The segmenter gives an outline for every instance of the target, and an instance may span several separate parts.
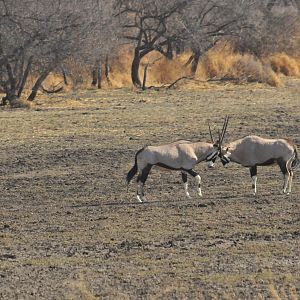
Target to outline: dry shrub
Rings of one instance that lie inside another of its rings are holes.
[[[148,70],[147,83],[146,81],[147,86],[152,85],[160,85],[166,83],[170,83],[182,76],[184,76],[189,73],[188,69],[184,65],[187,54],[185,53],[182,55],[175,57],[171,61],[158,52],[152,51],[141,60],[139,71],[139,76],[141,81],[143,80],[144,72],[146,65],[149,65]],[[110,65],[111,69],[111,72],[109,76],[110,82],[110,87],[115,88],[132,86],[131,75],[131,66],[133,58],[133,48],[127,47],[119,51],[121,52],[112,60]]]
[[[173,58],[172,60],[168,59],[158,52],[154,52],[150,55],[145,57],[142,62],[141,66],[140,75],[143,79],[144,70],[144,66],[149,63],[150,68],[148,72],[147,85],[157,85],[168,84],[173,82],[179,78],[185,76],[189,75],[190,71],[184,64],[184,59],[187,55],[180,56],[180,55]]]
[[[269,64],[264,64],[259,60],[252,56],[247,54],[245,55],[239,55],[233,65],[233,75],[240,80],[245,80],[248,82],[255,82],[266,83],[272,86],[279,86],[283,83],[280,78],[272,69]]]
[[[129,47],[124,47],[124,48],[120,50],[118,54],[114,57],[110,63],[110,71],[109,78],[110,82],[106,84],[113,88],[127,87],[132,85],[131,78],[131,65],[133,57],[133,51],[134,50]]]
[[[203,58],[201,62],[202,68],[199,70],[197,69],[196,76],[208,79],[215,78],[222,78],[228,76],[228,71],[232,68],[232,64],[235,58],[232,50],[229,45],[224,44],[223,46],[219,45],[209,51]],[[201,71],[200,75],[199,71]]]
[[[282,83],[280,78],[272,69],[269,64],[266,64],[249,54],[243,54],[235,53],[230,46],[225,46],[223,47],[218,47],[211,50],[206,54],[200,65],[196,73],[196,78],[217,79],[231,79],[240,82],[246,81],[247,82],[255,82],[266,83],[272,86],[280,86]]]
[[[287,76],[298,76],[300,73],[299,68],[299,64],[296,59],[284,53],[278,53],[273,55],[268,58],[270,64],[273,70],[277,73],[281,73]]]
[[[89,88],[91,85],[92,78],[91,77],[91,70],[88,68],[89,67],[81,62],[78,62],[73,59],[69,59],[65,62],[66,68],[68,70],[69,88],[69,89],[84,88]],[[55,75],[59,77],[62,82],[63,80],[62,74],[55,73],[57,74]]]
[[[210,50],[201,60],[196,71],[195,78],[201,81],[205,81],[210,79],[225,80],[233,80],[238,83],[245,82],[256,82],[265,83],[274,86],[282,86],[282,81],[279,75],[282,73],[289,76],[294,75],[300,75],[300,59],[293,58],[283,53],[273,55],[267,58],[261,60],[249,54],[242,54],[235,52],[230,43],[220,43]],[[191,75],[191,65],[185,66],[192,54],[191,51],[187,51],[169,60],[160,53],[156,51],[152,51],[141,60],[139,75],[142,82],[143,79],[145,66],[149,65],[146,85],[149,86],[153,85],[158,86],[165,84],[169,84],[182,77]],[[134,51],[133,47],[125,46],[110,60],[110,67],[109,82],[104,76],[104,65],[102,71],[103,75],[102,88],[113,88],[132,87],[131,74],[131,67]],[[67,67],[70,72],[70,76],[73,83],[69,85],[69,89],[74,87],[83,88],[91,88],[91,70],[84,65],[71,60],[67,62]],[[53,87],[63,80],[61,74],[51,74],[45,83],[46,87]],[[186,81],[182,81],[179,87],[184,88],[191,84]]]
[[[249,54],[242,54],[235,52],[230,43],[220,43],[208,52],[201,60],[196,71],[195,78],[201,81],[206,81],[210,79],[225,80],[233,80],[238,83],[247,82],[255,82],[266,83],[272,86],[278,86],[282,85],[282,81],[280,77],[282,73],[288,76],[295,76],[300,75],[300,58],[289,56],[283,53],[275,54],[261,60]],[[152,51],[142,59],[140,66],[139,74],[141,81],[143,80],[145,65],[149,65],[146,86],[160,86],[164,84],[169,84],[182,77],[191,75],[191,65],[186,65],[192,54],[189,50],[175,57],[171,60],[166,58],[160,53],[156,51]],[[110,60],[110,69],[109,80],[106,80],[104,73],[104,65],[102,68],[102,87],[107,88],[132,87],[131,74],[131,67],[134,51],[133,47],[125,46],[114,56]],[[66,61],[66,69],[68,69],[69,81],[69,85],[64,87],[64,91],[68,91],[75,88],[91,88],[91,69],[82,63],[78,63],[73,60]],[[45,81],[44,86],[48,89],[53,89],[58,86],[63,84],[63,78],[62,74],[56,73],[51,73]],[[191,83],[187,81],[181,81],[180,86],[182,88],[188,87]],[[34,78],[30,82],[31,87]]]
[[[51,72],[44,81],[42,85],[45,88],[48,90],[55,90],[61,87],[63,87],[63,91],[67,92],[71,90],[73,87],[73,81],[68,78],[67,77],[68,83],[68,85],[65,85],[63,77],[63,74],[56,72]]]

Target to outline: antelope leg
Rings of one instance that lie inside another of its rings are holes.
[[[185,193],[187,198],[191,198],[191,197],[188,191],[188,185],[187,178],[187,174],[183,172],[181,172],[182,178],[182,180],[184,184]]]
[[[198,194],[201,198],[202,197],[201,184],[201,178],[199,174],[192,169],[186,171],[192,176],[197,179],[198,187]]]
[[[250,168],[250,176],[251,174],[252,183],[253,195],[256,195],[257,191],[257,166],[253,166],[251,167]]]

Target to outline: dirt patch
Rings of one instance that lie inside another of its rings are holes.
[[[300,106],[299,101],[300,81],[295,79],[287,82],[286,87],[274,89],[258,85],[234,86],[218,86],[205,90],[148,92],[140,93],[132,90],[100,91],[91,90],[72,95],[59,95],[37,103],[31,110],[1,108],[0,204],[0,299],[154,299],[196,299],[256,299],[283,298],[299,299],[300,273],[300,196],[299,174],[295,175],[293,193],[289,196],[281,195],[282,179],[278,167],[273,166],[258,169],[258,197],[251,196],[251,181],[247,169],[232,164],[226,169],[218,162],[214,170],[208,170],[203,163],[196,167],[203,179],[203,198],[197,198],[194,182],[190,179],[192,200],[185,200],[180,174],[155,170],[150,174],[146,190],[149,202],[140,204],[135,201],[135,184],[126,189],[125,176],[132,165],[135,152],[144,145],[167,142],[181,138],[209,140],[207,122],[222,124],[225,113],[231,116],[226,139],[231,140],[250,134],[275,137],[288,136],[300,146]]]

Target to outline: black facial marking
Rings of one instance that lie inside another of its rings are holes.
[[[230,159],[225,156],[221,156],[220,158],[223,165],[224,166],[230,162]]]
[[[212,153],[207,156],[205,160],[205,161],[209,162],[208,161],[216,162],[215,161],[218,155],[218,151],[217,153],[216,151],[212,157]]]

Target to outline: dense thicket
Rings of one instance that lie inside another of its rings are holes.
[[[132,83],[137,86],[141,86],[139,71],[141,59],[152,51],[157,51],[170,60],[175,55],[189,49],[192,54],[189,61],[191,65],[192,73],[196,72],[199,60],[210,49],[224,40],[230,41],[236,51],[253,54],[259,57],[270,53],[284,51],[294,51],[299,48],[298,42],[299,28],[299,0],[293,0],[189,0],[116,0],[112,1],[98,0],[54,0],[50,2],[46,0],[0,0],[0,90],[5,94],[3,101],[12,103],[21,97],[24,87],[30,76],[35,78],[31,86],[32,90],[27,99],[33,100],[47,75],[54,70],[72,76],[68,67],[71,60],[89,67],[93,75],[93,84],[101,85],[101,65],[106,62],[126,44],[131,45],[134,49],[132,57],[131,74]]]

